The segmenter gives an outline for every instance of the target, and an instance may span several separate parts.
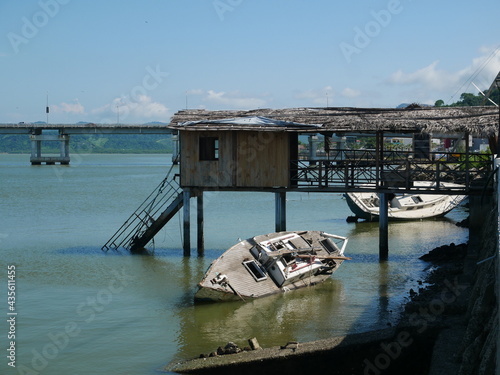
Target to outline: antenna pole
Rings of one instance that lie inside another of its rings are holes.
[[[47,91],[46,100],[46,122],[48,125],[49,121],[49,110],[48,97],[48,93]]]

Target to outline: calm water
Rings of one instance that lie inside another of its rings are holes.
[[[195,286],[212,260],[240,239],[271,232],[274,228],[274,195],[267,193],[209,193],[205,194],[206,254],[204,258],[182,258],[180,218],[176,217],[157,235],[155,256],[131,256],[127,254],[104,253],[99,249],[163,178],[170,165],[170,155],[72,155],[71,166],[30,166],[28,155],[0,155],[0,237],[1,261],[0,312],[3,316],[0,335],[2,350],[8,348],[7,266],[16,265],[16,369],[9,367],[5,354],[0,361],[0,374],[36,373],[41,374],[106,374],[135,375],[154,374],[171,361],[207,353],[231,340],[243,346],[249,337],[257,337],[262,346],[281,345],[291,340],[305,341],[384,327],[397,321],[401,305],[411,288],[417,288],[428,265],[417,258],[435,246],[467,240],[467,231],[455,226],[455,222],[463,219],[467,214],[461,206],[442,220],[390,224],[390,261],[384,264],[378,262],[378,225],[374,223],[346,223],[345,218],[351,214],[340,194],[288,194],[287,213],[289,230],[322,230],[350,237],[346,254],[354,259],[344,263],[331,279],[319,286],[245,303],[194,305],[192,301]]]

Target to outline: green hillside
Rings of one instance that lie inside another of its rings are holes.
[[[173,145],[171,135],[167,134],[159,135],[152,134],[112,135],[72,135],[70,139],[70,152],[87,153],[171,153],[173,149]],[[28,135],[8,135],[0,135],[0,153],[31,153],[31,143]],[[51,141],[42,143],[42,152],[47,153],[59,153],[59,142],[55,142]]]

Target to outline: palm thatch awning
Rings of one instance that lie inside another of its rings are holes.
[[[181,110],[174,115],[168,127],[175,130],[198,131],[229,130],[256,131],[282,131],[306,133],[310,132],[357,133],[371,133],[379,131],[397,133],[437,133],[454,134],[467,132],[477,137],[490,137],[496,135],[498,128],[499,114],[497,108],[489,106],[479,107],[424,107],[412,106],[404,109],[366,108],[304,108],[208,111],[209,110]],[[230,121],[234,119],[256,117],[273,120],[264,125],[261,121],[254,123],[250,121]],[[291,126],[283,126],[284,122],[288,122]]]

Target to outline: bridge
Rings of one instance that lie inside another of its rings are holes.
[[[43,163],[48,165],[58,163],[62,165],[66,165],[70,163],[70,159],[69,144],[71,135],[84,134],[168,134],[172,134],[172,130],[168,129],[166,125],[160,124],[131,125],[125,124],[96,124],[92,123],[82,124],[56,124],[34,123],[19,123],[17,124],[0,124],[0,134],[25,134],[29,136],[31,141],[31,154],[30,161],[32,165],[39,165]],[[60,142],[60,152],[59,156],[42,156],[42,142]]]

